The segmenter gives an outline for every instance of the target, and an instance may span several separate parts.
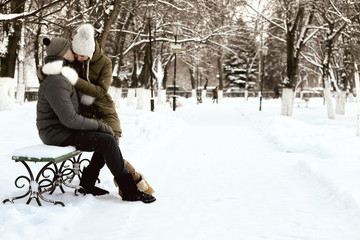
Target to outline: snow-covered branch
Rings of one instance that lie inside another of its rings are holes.
[[[226,46],[216,42],[216,41],[211,40],[212,35],[209,35],[209,36],[202,38],[198,37],[188,38],[177,40],[177,42],[178,44],[191,42],[203,43],[201,44],[211,43],[215,45],[225,49],[235,54],[235,52],[231,49],[227,47]],[[135,47],[146,43],[149,43],[149,39],[143,39],[132,44],[125,50],[123,54],[125,55]],[[161,42],[159,41],[174,43],[175,41],[174,39],[170,38],[163,37],[159,37],[151,40],[153,41],[151,42]]]
[[[21,21],[26,18],[33,16],[42,11],[52,6],[62,2],[68,2],[65,0],[57,0],[42,7],[36,10],[30,12],[26,12],[14,14],[0,14],[0,22],[15,21]]]
[[[176,9],[178,11],[183,11],[187,10],[179,7],[178,7],[171,3],[167,1],[159,0],[156,1],[165,5],[167,5],[173,8],[174,9]]]
[[[249,4],[245,1],[244,0],[244,4],[249,7],[259,15],[267,21],[285,31],[286,31],[286,28],[285,28],[277,23],[268,18],[261,13],[255,9]]]
[[[307,61],[311,64],[317,67],[321,68],[322,66],[321,64],[315,61],[311,58],[310,57],[305,55],[306,54],[301,53],[301,56]]]
[[[317,29],[310,34],[309,35],[305,40],[304,38],[304,44],[305,44],[311,39],[315,36],[315,34],[321,29]]]
[[[340,18],[341,18],[347,23],[351,23],[351,20],[343,16],[343,14],[341,14],[341,13],[334,4],[332,0],[329,0],[329,1],[333,8],[336,12]]]

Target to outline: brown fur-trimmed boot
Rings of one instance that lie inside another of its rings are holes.
[[[130,173],[128,173],[115,177],[115,185],[118,185],[119,189],[119,193],[123,200],[126,201],[141,201],[144,203],[150,203],[155,202],[156,198],[149,194],[139,191]]]
[[[146,180],[145,181],[144,175],[136,171],[134,167],[126,160],[124,158],[124,162],[125,166],[132,176],[139,190],[146,193],[151,195],[155,192],[154,190]]]
[[[153,189],[145,179],[143,175],[144,174],[139,173],[140,177],[136,182],[136,184],[139,190],[148,194],[152,195],[155,191]]]

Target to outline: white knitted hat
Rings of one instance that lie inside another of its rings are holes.
[[[79,55],[82,55],[87,56],[91,59],[95,50],[95,43],[94,36],[95,32],[94,27],[90,24],[83,24],[77,29],[76,33],[73,38],[72,43],[72,48],[73,52]]]

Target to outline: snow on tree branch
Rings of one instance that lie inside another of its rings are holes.
[[[30,12],[26,12],[14,14],[0,14],[0,22],[19,21],[23,21],[23,19],[33,16],[34,16],[38,13],[52,6],[62,2],[68,2],[65,0],[58,0],[44,6],[36,10]]]
[[[165,5],[169,5],[170,6],[178,11],[184,11],[187,10],[176,6],[174,4],[167,2],[169,1],[158,0],[156,1]]]
[[[259,15],[267,21],[285,31],[286,31],[286,28],[285,28],[277,23],[268,18],[261,13],[255,9],[250,5],[246,2],[244,0],[244,4],[249,7]]]
[[[340,17],[347,23],[351,23],[351,20],[343,16],[343,14],[341,14],[341,13],[334,4],[332,0],[329,0],[329,1],[333,8],[337,13],[339,17]]]

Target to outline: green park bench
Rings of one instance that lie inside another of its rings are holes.
[[[75,147],[71,146],[62,147],[39,144],[25,147],[17,150],[13,153],[12,158],[16,162],[21,162],[27,170],[29,176],[22,175],[17,177],[15,181],[15,186],[18,188],[24,188],[27,182],[28,188],[27,192],[22,195],[3,200],[3,203],[9,202],[13,202],[18,199],[28,197],[26,204],[29,204],[34,198],[39,206],[41,206],[40,199],[46,202],[52,203],[55,205],[60,204],[58,205],[66,206],[62,201],[55,201],[47,198],[42,194],[47,193],[52,194],[56,188],[60,189],[62,193],[65,193],[63,186],[75,189],[75,195],[79,195],[80,186],[71,185],[72,182],[77,175],[80,181],[82,172],[81,167],[82,162],[86,161],[89,162],[89,159],[81,159],[82,152],[75,149]],[[28,163],[36,163],[45,164],[38,172],[36,176],[33,173]],[[20,180],[25,182],[25,184],[20,184]]]

